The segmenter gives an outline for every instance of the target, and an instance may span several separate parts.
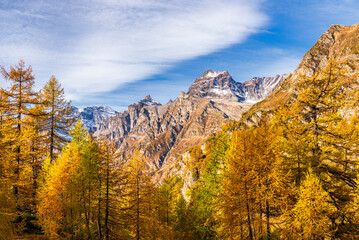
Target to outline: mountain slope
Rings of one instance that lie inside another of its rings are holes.
[[[296,92],[295,88],[297,83],[300,82],[303,77],[308,77],[312,76],[319,71],[324,69],[327,65],[330,59],[339,64],[341,68],[346,70],[345,73],[346,81],[352,82],[357,81],[359,73],[359,45],[358,41],[359,37],[359,23],[352,26],[333,25],[321,36],[315,44],[304,56],[297,69],[285,79],[281,85],[267,98],[260,102],[254,105],[247,115],[248,118],[253,112],[264,110],[268,110],[289,99],[291,95]]]

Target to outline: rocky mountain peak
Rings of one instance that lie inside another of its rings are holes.
[[[160,103],[155,100],[149,95],[147,95],[144,99],[139,101],[138,104],[142,104],[146,106],[158,105],[162,105]]]
[[[256,103],[264,99],[270,95],[279,85],[281,83],[288,77],[288,74],[284,74],[280,75],[276,75],[275,77],[255,77],[250,80],[243,83],[246,102]]]
[[[243,83],[237,82],[233,79],[227,71],[220,71],[206,70],[201,77],[197,78],[195,82],[191,86],[187,94],[194,97],[213,99],[224,101],[237,102],[257,102],[265,98],[274,91],[274,90],[287,76],[287,74],[279,75],[272,77],[256,77],[250,80]]]
[[[227,70],[223,71],[216,71],[210,70],[206,70],[201,76],[199,79],[215,78],[219,77],[220,79],[220,77],[229,76],[229,74]]]
[[[333,24],[333,26],[332,24],[328,30],[328,32],[339,31],[340,31],[345,28],[345,26],[340,24]]]
[[[336,24],[330,27],[325,33],[320,36],[318,40],[314,45],[304,56],[300,64],[297,69],[293,73],[295,82],[299,81],[301,75],[309,77],[313,75],[317,71],[324,68],[327,64],[330,57],[334,58],[337,57],[333,53],[334,48],[340,45],[340,38],[348,27],[342,25]],[[337,55],[347,55],[347,53],[343,54],[342,52]],[[339,48],[342,49],[342,47]]]
[[[214,99],[220,99],[224,101],[231,101],[240,102],[244,101],[244,94],[239,87],[237,82],[234,81],[227,71],[220,71],[206,70],[200,77],[196,79],[194,83],[191,85],[187,94],[194,97]]]

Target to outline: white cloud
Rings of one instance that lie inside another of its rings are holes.
[[[267,22],[267,17],[260,11],[261,1],[229,0],[201,0],[197,1],[181,0],[127,0],[117,1],[113,0],[67,1],[56,1],[35,0],[25,3],[14,1],[8,1],[0,7],[0,33],[2,37],[0,41],[0,65],[14,65],[20,58],[33,65],[34,71],[38,70],[43,81],[54,73],[60,80],[72,98],[80,99],[92,93],[104,93],[118,88],[121,84],[140,80],[161,72],[170,67],[177,62],[208,54],[241,42],[249,35],[258,31]]]

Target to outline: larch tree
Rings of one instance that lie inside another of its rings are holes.
[[[8,107],[5,112],[7,125],[11,126],[11,130],[6,133],[10,150],[7,155],[13,163],[13,167],[14,177],[12,181],[13,187],[13,193],[17,202],[18,216],[17,222],[22,222],[25,218],[23,215],[24,212],[31,210],[31,199],[28,195],[32,182],[27,180],[32,178],[32,171],[29,163],[31,160],[30,142],[29,140],[31,131],[28,130],[32,128],[29,120],[32,116],[31,108],[37,103],[37,92],[33,91],[34,83],[34,77],[31,66],[26,67],[24,62],[20,60],[19,64],[14,67],[10,67],[10,71],[8,71],[3,67],[1,67],[1,73],[6,80],[10,82],[10,87],[3,92],[8,100]]]
[[[41,172],[40,183],[38,194],[38,215],[45,234],[51,237],[74,237],[79,230],[79,229],[83,229],[83,224],[84,220],[81,216],[82,208],[80,197],[82,193],[77,180],[76,177],[81,174],[79,172],[81,161],[81,156],[87,137],[86,132],[83,128],[82,124],[79,122],[73,130],[72,135],[73,141],[66,146],[58,159],[51,164],[51,159],[49,156],[45,162]]]
[[[276,128],[277,139],[278,153],[283,161],[284,165],[292,174],[293,180],[298,188],[303,180],[309,165],[310,165],[310,159],[308,155],[310,148],[311,136],[306,127],[301,124],[301,116],[296,113],[291,107],[290,109],[290,104],[279,107],[274,113],[272,121]]]
[[[142,156],[138,150],[127,160],[126,167],[127,174],[126,183],[126,188],[124,194],[124,208],[127,209],[126,215],[128,216],[127,223],[130,227],[128,230],[131,237],[137,240],[149,238],[154,232],[149,227],[154,219],[153,220],[156,204],[154,201],[156,192],[156,187],[152,181],[150,173],[147,168],[147,164],[146,159]]]
[[[41,92],[41,99],[44,105],[44,109],[46,113],[45,118],[45,125],[43,130],[46,134],[46,141],[48,148],[48,152],[52,161],[54,160],[56,155],[68,141],[66,137],[74,123],[72,118],[69,117],[72,110],[72,108],[69,101],[66,101],[65,96],[64,90],[58,80],[54,77],[53,75],[43,88]]]
[[[318,239],[334,237],[333,230],[333,223],[330,216],[336,214],[336,209],[330,196],[324,189],[318,177],[309,169],[308,173],[300,188],[298,200],[289,218],[291,227],[289,235],[293,235],[291,237],[303,239]]]
[[[337,215],[330,215],[333,226],[336,230],[337,237],[346,230],[349,224],[345,206],[352,200],[350,194],[355,184],[355,179],[356,151],[355,140],[353,128],[349,127],[348,120],[344,115],[342,109],[350,109],[351,97],[342,82],[344,75],[344,70],[339,67],[341,66],[330,59],[327,66],[324,70],[318,72],[311,77],[303,77],[297,85],[297,91],[293,97],[292,102],[277,110],[274,116],[275,121],[281,125],[282,148],[281,153],[282,158],[286,159],[290,170],[293,172],[297,186],[296,190],[299,191],[301,185],[304,179],[303,175],[307,173],[310,167],[313,173],[321,182],[323,188],[329,195],[337,209]]]
[[[69,145],[62,153],[60,157],[52,164],[50,166],[50,158],[47,158],[41,173],[42,179],[38,192],[38,213],[39,219],[46,236],[57,238],[62,237],[69,237],[74,236],[79,222],[77,221],[80,207],[77,201],[76,196],[78,192],[77,189],[73,189],[71,185],[72,181],[72,176],[78,167],[80,159],[79,148],[75,145]]]
[[[99,173],[97,211],[97,218],[98,234],[99,238],[107,240],[112,239],[122,238],[123,230],[125,224],[123,220],[124,216],[123,211],[121,208],[121,204],[123,196],[123,192],[125,191],[125,183],[127,174],[124,168],[124,161],[117,161],[118,156],[116,144],[115,142],[105,139],[99,139],[98,143],[100,151],[99,160]]]
[[[16,230],[14,227],[13,222],[16,216],[15,212],[16,204],[14,195],[12,193],[13,166],[13,162],[9,157],[9,151],[11,151],[10,145],[9,132],[11,131],[11,127],[6,120],[6,114],[9,108],[8,105],[8,101],[6,96],[0,88],[0,239],[7,239],[10,237],[12,237]]]
[[[256,183],[255,190],[256,189],[259,207],[259,230],[258,234],[262,236],[266,236],[267,239],[271,239],[271,217],[273,212],[280,212],[280,209],[283,204],[282,200],[290,191],[290,186],[288,176],[285,172],[283,165],[276,148],[277,144],[277,136],[275,126],[270,121],[269,116],[265,113],[263,113],[260,118],[258,123],[253,127],[253,136],[251,144],[253,145],[253,164],[256,173],[255,185]],[[262,228],[262,216],[263,212],[265,216],[265,232]]]
[[[99,147],[89,136],[82,123],[79,121],[71,132],[72,142],[67,145],[59,157],[50,165],[51,159],[49,156],[41,174],[42,178],[41,184],[38,196],[39,200],[38,211],[41,222],[46,234],[52,237],[73,237],[78,238],[89,239],[94,238],[98,230],[95,219],[97,219],[98,207],[98,188],[100,175],[99,152]]]
[[[338,78],[341,74],[341,70],[330,61],[327,68],[321,72],[319,72],[312,77],[303,79],[298,86],[299,95],[294,105],[297,114],[301,116],[301,123],[310,134],[312,140],[310,142],[310,163],[314,171],[320,170],[317,168],[323,168],[322,165],[325,155],[325,149],[326,145],[330,144],[337,139],[331,133],[330,128],[335,127],[342,118],[339,113],[339,109],[343,106],[344,94],[344,90],[340,85]]]
[[[239,130],[233,132],[229,149],[227,152],[227,157],[223,174],[222,190],[219,194],[218,199],[218,203],[219,210],[223,213],[221,221],[222,225],[220,229],[221,234],[226,239],[242,239],[247,238],[252,240],[256,238],[255,217],[254,213],[257,207],[257,194],[255,190],[255,184],[256,176],[255,167],[253,163],[254,158],[252,142],[252,132],[248,130]]]
[[[26,121],[26,128],[23,130],[27,132],[28,140],[28,144],[26,147],[29,154],[29,158],[28,163],[31,169],[32,173],[32,185],[28,194],[31,200],[32,208],[35,209],[35,203],[36,205],[35,197],[38,185],[38,178],[41,167],[46,156],[45,137],[43,133],[44,123],[44,118],[45,114],[43,106],[39,101],[34,107],[30,109],[31,115],[24,118],[24,121]]]

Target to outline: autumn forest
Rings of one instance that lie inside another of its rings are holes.
[[[89,134],[82,122],[69,117],[72,108],[59,81],[53,76],[40,91],[34,91],[35,79],[31,67],[21,61],[9,70],[2,66],[1,71],[9,86],[0,91],[0,239],[23,239],[28,236],[36,239],[251,239],[357,239],[359,235],[359,199],[358,182],[359,120],[357,110],[359,96],[354,82],[345,77],[345,69],[333,61],[329,61],[326,68],[310,77],[303,77],[295,86],[296,91],[287,100],[267,111],[253,111],[243,114],[242,120],[226,123],[218,133],[207,138],[205,144],[189,148],[187,158],[180,159],[185,165],[181,170],[194,181],[189,185],[175,170],[158,180],[152,176],[157,174],[148,168],[146,156],[138,149],[127,159],[119,161],[116,143],[104,138],[96,138]]]

